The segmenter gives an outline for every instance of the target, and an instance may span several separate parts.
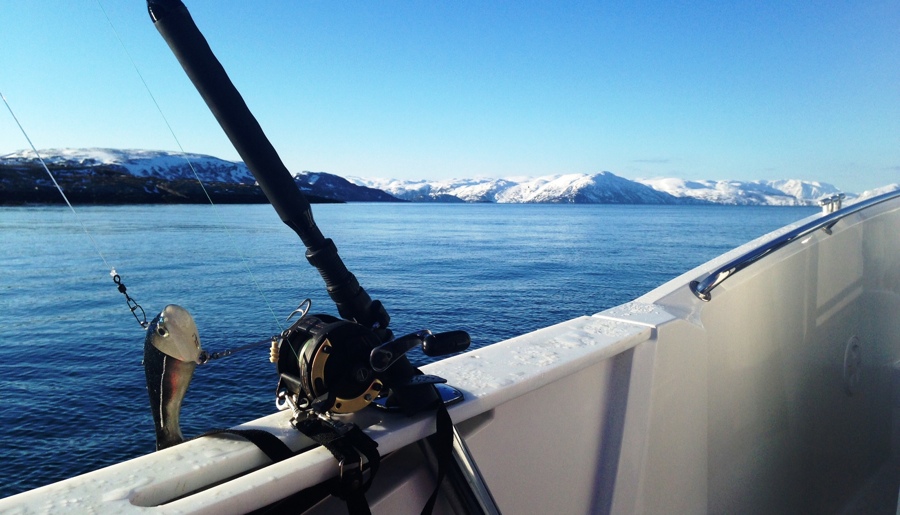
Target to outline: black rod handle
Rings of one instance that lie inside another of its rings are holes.
[[[332,241],[323,237],[314,220],[309,203],[296,184],[275,150],[194,22],[187,9],[180,0],[147,0],[148,11],[158,31],[163,37],[269,200],[283,221],[297,233],[307,248],[306,259],[316,267],[325,281],[329,294],[336,304],[342,317],[370,327],[385,329],[391,319],[379,301],[373,301],[342,262]]]

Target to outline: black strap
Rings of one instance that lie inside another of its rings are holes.
[[[243,437],[255,445],[271,459],[273,464],[289,458],[295,454],[284,442],[274,435],[266,431],[258,429],[217,429],[205,433],[199,436],[213,436],[221,434],[232,434]]]
[[[377,450],[378,444],[355,424],[334,425],[317,418],[310,418],[296,422],[296,428],[310,438],[330,451],[340,464],[340,476],[330,487],[331,493],[345,501],[350,515],[371,515],[365,495],[380,465],[380,455]],[[435,488],[422,510],[422,515],[430,515],[433,511],[441,485],[452,457],[453,434],[451,418],[444,404],[439,402],[436,409],[436,432],[429,438],[437,463],[437,474]],[[258,447],[275,463],[291,457],[295,454],[282,440],[267,431],[256,429],[219,429],[206,432],[202,436],[213,436],[223,434],[233,434],[244,438]],[[320,498],[321,487],[301,491],[310,499]],[[369,472],[368,479],[364,479],[361,455],[367,459]]]
[[[299,509],[304,512],[330,493],[344,500],[351,515],[371,515],[365,495],[380,464],[380,456],[377,450],[377,443],[354,424],[340,424],[340,431],[334,426],[317,419],[307,419],[297,423],[297,429],[330,451],[340,463],[340,477],[306,489],[276,503],[269,508],[259,511],[259,513],[280,513],[287,509],[290,514]],[[296,454],[276,436],[266,431],[257,429],[217,429],[206,432],[194,438],[227,434],[240,436],[254,444],[275,463],[282,461]],[[361,454],[368,460],[369,476],[368,480],[363,480]]]
[[[371,514],[364,493],[369,487],[380,462],[380,456],[377,451],[377,443],[369,437],[355,425],[349,426],[344,434],[340,434],[321,421],[304,421],[302,432],[331,451],[341,464],[341,476],[333,481],[329,481],[304,490],[286,500],[291,510],[302,507],[304,511],[316,503],[329,493],[346,501],[350,515]],[[225,434],[231,434],[243,437],[258,447],[275,463],[291,457],[295,454],[287,445],[274,435],[266,431],[257,429],[216,429],[199,436],[213,436]],[[363,482],[360,457],[355,448],[359,450],[368,460],[370,473],[368,480]],[[283,500],[273,507],[278,511],[285,508]]]
[[[428,438],[435,455],[438,469],[435,488],[422,510],[422,515],[430,515],[433,511],[435,505],[442,481],[446,475],[449,464],[452,459],[453,437],[453,425],[452,420],[443,402],[440,402],[436,410],[436,429],[435,434]]]
[[[346,501],[350,515],[363,514],[371,514],[365,495],[380,465],[380,455],[377,450],[378,444],[354,424],[334,424],[313,417],[295,422],[295,427],[304,434],[330,451],[339,462],[340,474],[332,494]],[[369,479],[364,479],[361,453],[368,461]]]

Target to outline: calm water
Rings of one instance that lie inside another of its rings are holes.
[[[322,233],[335,240],[346,264],[372,296],[386,304],[396,335],[427,328],[437,331],[466,329],[476,346],[482,346],[574,317],[593,313],[627,301],[729,249],[776,228],[816,212],[813,208],[650,206],[440,204],[353,204],[313,206]],[[152,451],[154,438],[141,361],[144,333],[132,317],[91,242],[67,207],[0,208],[0,498]],[[149,320],[167,303],[181,304],[194,314],[204,348],[212,352],[267,338],[281,330],[272,312],[281,320],[305,298],[312,298],[315,312],[336,313],[316,272],[306,262],[301,241],[282,224],[270,206],[162,206],[80,207],[78,215],[111,265],[116,267],[133,298],[146,309]],[[272,413],[276,374],[264,347],[198,367],[182,410],[182,426],[186,437]]]

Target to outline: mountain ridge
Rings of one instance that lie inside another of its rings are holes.
[[[835,186],[825,183],[792,179],[746,181],[728,180],[690,180],[674,178],[627,179],[608,171],[531,177],[445,179],[432,181],[347,177],[321,172],[302,171],[293,175],[298,187],[315,202],[433,202],[639,204],[703,204],[804,206],[815,205],[820,197],[841,193]],[[215,202],[262,203],[266,200],[245,164],[200,154],[134,149],[89,148],[85,149],[47,149],[39,152],[67,194],[87,203],[152,203],[207,202],[205,195],[197,181],[198,177]],[[62,201],[33,151],[20,151],[0,157],[0,203],[57,203]],[[900,185],[894,184],[877,189],[881,192],[900,189]],[[849,200],[856,198],[857,194],[845,193]],[[875,195],[865,191],[859,198]]]
[[[112,204],[153,203],[205,203],[211,200],[218,203],[264,203],[268,201],[245,164],[201,154],[132,149],[89,148],[85,149],[49,149],[39,151],[42,159],[68,197],[81,203]],[[0,204],[47,203],[63,203],[62,199],[33,151],[20,151],[0,157]],[[312,203],[326,203],[356,201],[393,202],[397,199],[379,190],[357,185],[333,175],[302,172],[294,175],[295,182]]]

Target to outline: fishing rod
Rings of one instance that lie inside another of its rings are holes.
[[[343,263],[332,240],[324,237],[314,220],[309,202],[297,186],[293,178],[199,30],[181,0],[147,0],[148,10],[156,28],[165,40],[270,202],[282,220],[300,237],[307,249],[306,258],[318,271],[326,283],[328,293],[344,319],[355,321],[380,333],[380,338],[385,341],[392,339],[388,327],[390,317],[380,301],[373,300]]]
[[[285,224],[294,230],[307,248],[306,259],[319,271],[343,321],[327,315],[305,315],[281,335],[280,349],[289,348],[291,352],[273,352],[285,388],[303,395],[296,402],[324,413],[348,413],[362,408],[387,391],[391,401],[408,413],[414,413],[441,400],[433,385],[445,381],[440,378],[425,376],[409,362],[405,352],[419,346],[428,356],[439,356],[463,350],[471,343],[468,334],[463,331],[440,333],[421,331],[395,340],[389,327],[390,317],[380,301],[373,300],[343,263],[332,240],[324,237],[314,221],[310,205],[216,57],[181,0],[147,0],[148,10],[153,22]]]
[[[425,374],[411,364],[406,353],[417,346],[428,356],[442,356],[467,349],[471,340],[465,330],[439,333],[423,330],[395,339],[388,327],[390,317],[380,301],[373,300],[343,263],[332,240],[324,237],[314,221],[310,205],[180,0],[147,0],[151,19],[285,224],[292,228],[306,245],[306,259],[318,270],[343,320],[324,314],[309,315],[306,311],[272,343],[271,358],[280,373],[275,398],[279,409],[290,410],[292,426],[330,451],[339,462],[339,483],[333,494],[345,499],[351,512],[369,512],[365,496],[381,461],[377,443],[354,423],[334,416],[352,413],[373,405],[411,415],[431,410],[435,415],[435,432],[430,443],[437,459],[437,484],[422,513],[431,513],[446,471],[460,468],[453,458],[454,427],[445,405],[462,400],[462,392],[446,385],[443,378]],[[180,363],[184,371],[177,376],[165,376],[168,359],[196,361],[201,353],[196,327],[186,312],[170,305],[151,324],[145,346],[145,358],[152,366],[146,369],[149,390],[157,424],[158,447],[178,444],[182,437],[176,424],[166,428],[166,416],[177,421],[180,404],[195,363]],[[277,438],[269,434],[266,442],[252,441],[262,449],[283,446]],[[177,346],[166,340],[178,332]],[[363,455],[369,478],[363,476]],[[292,455],[288,448],[282,456]]]

